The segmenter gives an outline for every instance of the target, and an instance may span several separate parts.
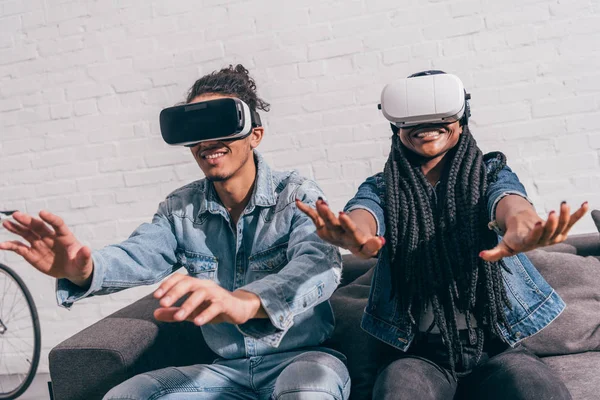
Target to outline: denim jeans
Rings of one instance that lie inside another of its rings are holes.
[[[280,353],[237,359],[217,359],[213,364],[197,365],[181,367],[171,367],[138,375],[120,384],[106,394],[104,400],[167,400],[202,399],[317,400],[347,400],[350,393],[350,377],[343,361],[345,357],[339,353],[326,348],[314,348],[297,351]]]
[[[450,374],[446,350],[439,335],[427,335],[421,334],[420,339],[408,353],[402,353],[393,349],[395,360],[391,361],[379,374],[374,387],[373,399],[382,400],[390,399],[399,400],[450,400],[454,399],[467,400],[536,400],[541,399],[570,400],[571,396],[558,375],[539,358],[522,346],[510,348],[501,341],[488,339],[484,347],[484,352],[479,359],[476,355],[476,349],[463,340],[464,349],[462,362],[456,369],[456,379]]]

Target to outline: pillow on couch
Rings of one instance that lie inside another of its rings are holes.
[[[537,334],[523,341],[524,345],[538,355],[542,356],[568,354],[595,350],[600,351],[600,259],[592,256],[584,257],[572,254],[534,250],[526,254],[548,283],[558,292],[567,305],[566,309],[552,323]]]

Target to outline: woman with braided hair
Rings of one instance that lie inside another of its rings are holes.
[[[538,332],[555,319],[566,306],[522,252],[564,241],[570,229],[587,212],[587,201],[571,216],[569,206],[563,202],[559,213],[551,212],[545,222],[537,215],[516,175],[510,169],[502,152],[482,154],[468,127],[468,106],[466,112],[455,121],[398,128],[393,124],[392,148],[383,172],[367,179],[339,216],[334,215],[324,200],[318,200],[315,210],[298,201],[297,206],[312,218],[320,237],[363,258],[378,257],[368,302],[361,325],[364,330],[390,346],[374,386],[373,399],[536,399],[540,398],[571,399],[570,394],[558,376],[537,357],[518,344],[524,339]],[[438,70],[413,74],[409,78],[444,73]]]

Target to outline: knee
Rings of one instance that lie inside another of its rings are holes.
[[[373,399],[428,399],[451,398],[456,388],[456,383],[450,375],[440,367],[428,361],[421,359],[406,357],[393,362],[380,372],[374,385],[373,392]]]
[[[311,399],[344,400],[348,398],[350,390],[350,378],[346,367],[343,362],[334,356],[321,352],[309,352],[298,357],[282,371],[276,381],[273,396],[277,400],[292,400]]]
[[[112,388],[103,398],[103,400],[146,400],[152,398],[156,398],[155,396],[161,392],[162,388],[159,382],[149,375],[147,374],[141,374],[133,377]]]
[[[571,395],[559,375],[540,359],[534,355],[524,351],[516,351],[502,354],[489,362],[488,370],[490,370],[488,377],[479,387],[481,391],[489,391],[490,387],[497,388],[492,391],[497,393],[500,398],[509,398],[517,400],[526,400],[542,398],[571,399]]]

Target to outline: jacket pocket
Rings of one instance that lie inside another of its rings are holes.
[[[216,257],[187,251],[183,251],[181,264],[185,266],[190,276],[197,277],[195,278],[214,280],[218,265],[218,260]]]
[[[287,250],[288,244],[287,242],[254,254],[249,257],[249,269],[254,272],[271,273],[275,273],[282,269],[288,262],[287,255]]]

